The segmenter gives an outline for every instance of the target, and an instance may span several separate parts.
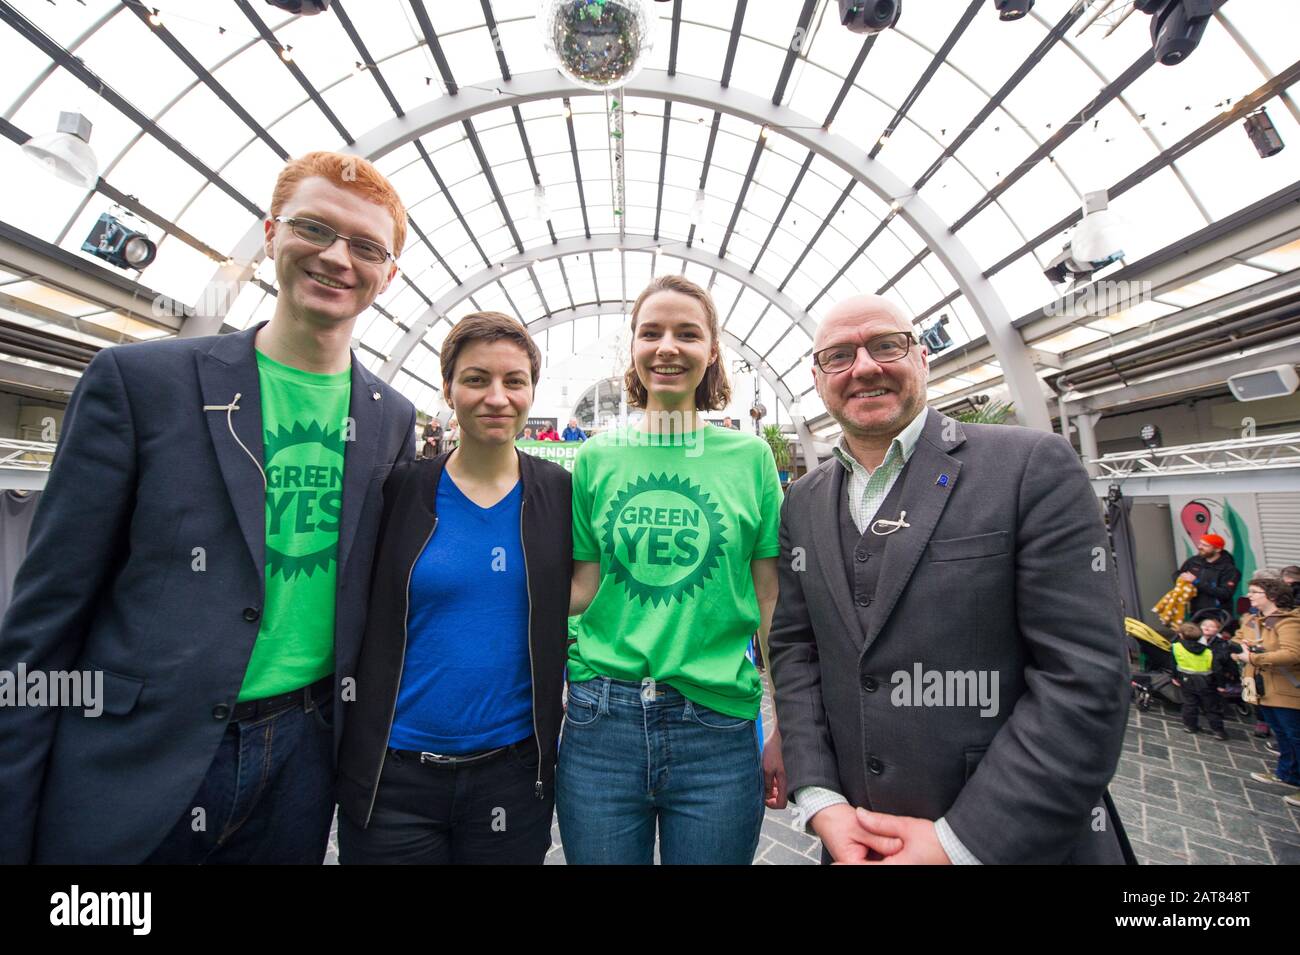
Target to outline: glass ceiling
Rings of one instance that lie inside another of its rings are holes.
[[[807,371],[810,337],[745,281],[670,253],[689,239],[691,256],[718,256],[784,293],[815,322],[840,297],[882,290],[918,317],[945,314],[956,346],[981,338],[984,329],[953,276],[892,206],[827,159],[794,142],[778,124],[766,127],[705,108],[631,95],[625,99],[625,241],[556,258],[554,241],[617,236],[607,101],[574,88],[572,96],[488,109],[379,156],[377,164],[402,194],[416,227],[399,262],[402,276],[356,326],[362,361],[378,371],[427,307],[473,277],[524,251],[530,259],[451,308],[405,359],[393,383],[425,411],[435,408],[439,343],[461,313],[497,308],[530,323],[585,305],[617,317],[653,274],[681,272],[711,286],[727,330],[800,399],[800,413],[812,419],[822,412]],[[1133,68],[1150,51],[1149,17],[1134,13],[1106,35],[1130,4],[1121,2],[1079,34],[1099,4],[1038,0],[1028,18],[1003,24],[987,1],[906,0],[898,27],[868,39],[838,25],[835,0],[688,0],[652,4],[662,23],[646,70],[675,72],[718,82],[780,104],[876,157],[953,229],[1015,319],[1059,297],[1041,270],[1064,244],[1064,229],[1042,234],[1078,210],[1083,192],[1112,187],[1293,65],[1300,7],[1289,0],[1232,0],[1223,6],[1195,53],[1180,67]],[[496,90],[504,78],[551,69],[535,29],[536,0],[446,3],[347,0],[320,17],[286,17],[268,4],[22,0],[0,4],[5,119],[27,136],[53,131],[59,110],[81,110],[90,120],[102,179],[169,224],[145,226],[160,252],[139,280],[156,292],[193,305],[265,206],[283,155],[345,147],[387,120],[462,88]],[[1236,120],[1112,197],[1110,205],[1123,219],[1125,260],[1138,260],[1300,179],[1300,112],[1286,95],[1268,100],[1269,114],[1289,150],[1262,161]],[[0,196],[0,221],[80,257],[80,242],[113,200],[39,173],[8,140],[0,164],[7,187]],[[1076,325],[1035,347],[1063,352],[1298,266],[1294,245],[1203,278],[1211,289],[1188,288],[1115,315]],[[37,310],[9,307],[25,288],[47,308],[61,308],[35,276],[0,276],[4,318],[99,343],[155,337],[159,329],[82,302],[65,303],[78,324],[45,322]],[[264,261],[225,318],[236,329],[269,316],[274,307],[274,270]],[[119,110],[24,33],[25,22],[70,53],[136,112]],[[980,362],[935,384],[932,399],[999,377],[997,362]],[[546,336],[556,362],[583,351],[576,334]],[[1114,97],[1084,122],[1068,121],[1118,79]],[[551,218],[536,218],[534,186],[544,185]],[[447,69],[440,68],[419,18],[426,15]],[[596,337],[616,326],[599,319],[578,326]],[[707,197],[702,216],[691,211],[701,185]],[[1058,39],[1044,43],[1064,17],[1071,23]],[[596,367],[575,396],[609,371]],[[1040,161],[1025,161],[1064,132]],[[243,107],[240,116],[212,86]]]

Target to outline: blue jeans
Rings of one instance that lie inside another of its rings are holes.
[[[558,759],[556,789],[557,813],[566,861],[571,864],[653,864],[657,822],[663,864],[750,864],[757,847],[764,810],[761,767],[754,721],[728,716],[696,704],[665,684],[652,685],[644,694],[642,685],[603,678],[571,684]]]
[[[146,862],[153,864],[321,864],[325,857],[334,810],[333,732],[329,720],[334,702],[328,700],[309,713],[300,705],[260,718],[229,723],[213,760],[191,804]]]
[[[1275,773],[1278,778],[1293,786],[1300,786],[1300,709],[1260,705],[1258,709],[1261,717],[1273,732],[1280,753]]]

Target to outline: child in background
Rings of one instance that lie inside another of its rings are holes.
[[[1201,642],[1202,627],[1192,623],[1183,623],[1177,627],[1177,638],[1171,646],[1177,672],[1174,683],[1182,688],[1183,700],[1183,719],[1185,732],[1193,734],[1199,731],[1198,711],[1204,710],[1212,732],[1217,739],[1228,740],[1223,722],[1222,703],[1216,688],[1211,685],[1214,657],[1212,650]]]

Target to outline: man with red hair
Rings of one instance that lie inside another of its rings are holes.
[[[1235,616],[1234,603],[1235,593],[1242,577],[1231,554],[1224,549],[1226,542],[1221,535],[1210,533],[1200,537],[1197,543],[1197,553],[1184,561],[1174,578],[1192,583],[1196,588],[1196,593],[1189,606],[1191,617],[1206,609],[1225,609],[1230,615]]]
[[[68,407],[57,452],[0,633],[0,672],[85,681],[90,696],[75,705],[46,693],[0,710],[0,862],[100,863],[320,863],[325,854],[333,811],[334,761],[360,647],[384,479],[396,462],[414,457],[415,410],[410,403],[360,364],[349,348],[356,319],[390,284],[405,237],[406,211],[392,187],[370,163],[356,157],[318,151],[287,163],[277,179],[265,228],[265,250],[275,267],[278,289],[273,318],[235,334],[167,340],[105,349],[88,365]]]

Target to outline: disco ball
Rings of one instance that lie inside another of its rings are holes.
[[[562,72],[577,84],[590,89],[605,90],[624,85],[640,71],[652,50],[658,17],[648,10],[651,0],[542,0],[538,15],[544,46]]]

